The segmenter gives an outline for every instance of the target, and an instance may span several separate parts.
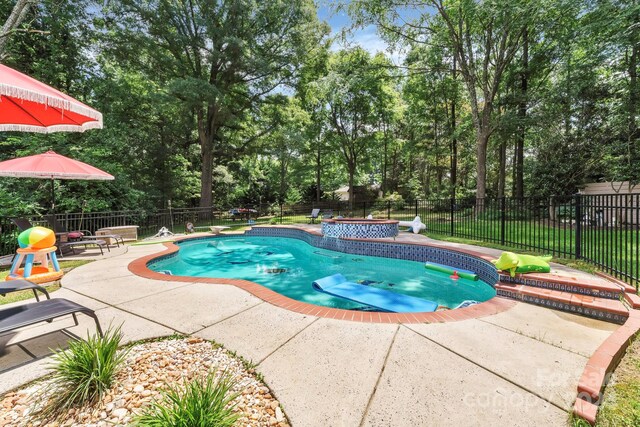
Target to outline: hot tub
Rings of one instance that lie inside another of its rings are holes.
[[[399,221],[395,220],[363,219],[365,218],[346,218],[342,219],[326,219],[322,220],[321,229],[324,237],[343,238],[381,238],[396,237],[399,231],[398,227]]]

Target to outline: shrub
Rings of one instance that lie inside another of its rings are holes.
[[[65,413],[71,408],[100,400],[110,388],[117,373],[122,366],[128,352],[124,351],[117,352],[122,339],[121,327],[108,329],[102,338],[96,334],[87,336],[86,340],[70,341],[68,350],[59,350],[53,356],[51,381],[37,394],[35,403],[37,408],[33,415],[37,418],[45,418],[56,417]]]
[[[384,201],[390,203],[393,210],[400,210],[404,209],[405,203],[404,198],[399,194],[395,192],[394,193],[388,194],[384,199]]]
[[[164,392],[161,399],[153,402],[139,415],[133,421],[134,425],[149,427],[197,427],[201,426],[220,427],[232,427],[240,416],[233,411],[235,405],[233,401],[238,397],[239,393],[231,393],[231,389],[236,385],[235,380],[224,371],[217,380],[214,374],[209,374],[203,379],[197,378],[186,384],[184,388],[170,387]]]

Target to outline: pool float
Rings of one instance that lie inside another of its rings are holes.
[[[342,298],[388,312],[432,312],[436,310],[438,306],[435,302],[415,297],[373,287],[369,287],[348,281],[342,274],[336,274],[316,280],[312,284],[313,290],[326,293],[333,296]]]
[[[511,277],[514,277],[516,273],[549,273],[550,269],[549,260],[550,262],[553,256],[537,256],[517,254],[510,252],[503,252],[499,259],[492,261],[498,270],[510,273]]]
[[[42,283],[51,282],[60,279],[64,273],[60,268],[56,257],[55,234],[52,230],[42,227],[32,227],[22,232],[18,237],[18,241],[19,247],[6,280],[26,279],[35,283]],[[39,263],[39,266],[34,266],[34,263]],[[23,261],[25,265],[21,268]]]
[[[478,280],[478,275],[472,271],[456,268],[441,264],[432,262],[425,262],[425,268],[431,270],[447,274],[454,277],[454,274],[462,278],[474,281]]]

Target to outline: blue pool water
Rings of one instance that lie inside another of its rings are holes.
[[[452,280],[448,275],[425,269],[423,263],[403,260],[349,254],[317,248],[297,239],[273,237],[231,237],[225,237],[187,241],[179,244],[180,248],[177,256],[160,259],[150,264],[149,268],[155,271],[167,271],[174,275],[198,277],[243,279],[255,282],[288,297],[311,304],[343,309],[368,310],[366,306],[313,290],[312,285],[313,280],[341,272],[349,281],[433,301],[440,305],[453,308],[465,300],[485,301],[496,295],[493,287],[482,281],[472,281],[464,279]]]

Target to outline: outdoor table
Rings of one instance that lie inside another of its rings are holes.
[[[140,227],[136,225],[128,225],[124,226],[118,226],[108,227],[102,228],[96,231],[96,237],[100,236],[113,235],[117,235],[121,236],[124,241],[134,241],[138,240],[137,229]]]

